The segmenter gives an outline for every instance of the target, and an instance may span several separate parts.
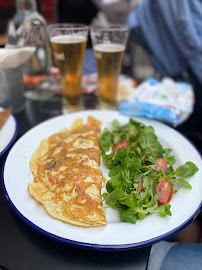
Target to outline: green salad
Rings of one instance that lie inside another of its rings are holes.
[[[192,176],[198,171],[198,167],[190,161],[188,161],[174,170],[173,164],[177,161],[175,157],[172,153],[172,149],[165,148],[161,145],[153,127],[145,125],[130,118],[128,123],[124,125],[120,125],[118,121],[114,120],[110,129],[105,128],[101,135],[100,141],[102,158],[105,165],[109,170],[109,175],[110,179],[107,182],[106,187],[107,193],[102,194],[105,203],[110,207],[119,209],[120,217],[125,221],[135,224],[140,219],[144,219],[149,214],[156,213],[162,216],[172,216],[169,203],[173,194],[178,191],[174,188],[174,184],[177,180],[186,188],[192,188],[187,179]]]

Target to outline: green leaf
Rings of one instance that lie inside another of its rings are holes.
[[[164,148],[163,151],[165,155],[164,158],[167,162],[169,164],[173,164],[177,161],[176,160],[175,156],[171,156],[170,154],[172,151],[172,149]]]
[[[150,181],[148,176],[143,176],[143,188],[145,189],[149,188]]]
[[[100,143],[101,149],[105,152],[109,150],[111,146],[112,137],[110,132],[105,128],[100,138]]]
[[[106,204],[110,205],[111,206],[116,205],[117,201],[120,200],[125,200],[127,197],[128,196],[124,191],[120,190],[113,190],[106,198],[105,200]]]
[[[151,213],[157,213],[163,217],[167,215],[170,216],[172,216],[172,214],[170,210],[171,206],[170,204],[165,204],[161,205],[158,209],[155,210],[152,210]]]
[[[139,139],[140,146],[143,150],[146,149],[150,149],[152,153],[153,153],[155,157],[162,157],[163,155],[163,149],[161,145],[158,140],[157,136],[153,133],[146,133],[141,132],[141,137]]]
[[[131,176],[131,171],[126,169],[124,169],[124,171],[123,169],[121,173],[122,181],[122,185],[127,188],[128,187],[132,187],[133,183],[133,180]]]
[[[195,164],[189,161],[184,164],[187,165],[191,168],[191,173],[186,177],[190,177],[194,175],[199,169]]]
[[[185,180],[180,178],[176,178],[175,181],[181,182],[184,186],[190,189],[192,189],[192,186]]]
[[[128,208],[128,209],[122,212],[120,212],[120,217],[125,221],[130,223],[135,224],[137,220],[136,217],[136,215],[132,209]]]
[[[192,176],[199,170],[197,166],[193,163],[189,161],[187,162],[183,165],[179,166],[176,170],[176,176],[183,177],[190,177]]]
[[[114,131],[113,138],[113,145],[118,143],[122,138],[122,134],[118,132],[119,133],[115,132]]]
[[[142,165],[142,159],[140,158],[125,157],[121,164],[124,169],[127,169],[131,167],[138,169],[145,168]]]
[[[175,156],[166,156],[168,157],[164,157],[164,158],[168,164],[173,164],[177,161],[176,160]]]
[[[145,134],[154,133],[155,132],[153,127],[151,126],[145,126],[144,129]]]
[[[110,183],[114,190],[115,189],[120,189],[121,190],[122,189],[122,185],[121,178],[117,176],[115,176],[110,179]]]
[[[103,161],[107,169],[112,169],[113,167],[113,161],[112,157],[113,159],[113,154],[106,155],[102,153],[102,155]]]
[[[192,170],[191,167],[188,165],[185,164],[180,166],[176,169],[176,176],[181,177],[188,177],[191,173]]]
[[[108,195],[108,193],[103,193],[102,196],[104,200],[105,200]]]
[[[158,202],[157,202],[154,204],[149,208],[147,208],[148,213],[152,213],[152,211],[157,209],[158,205]]]
[[[160,192],[159,194],[155,194],[153,198],[146,204],[143,204],[144,208],[150,208],[157,203],[158,200],[160,196]]]
[[[121,168],[119,166],[117,167],[114,168],[114,167],[109,171],[108,176],[111,177],[115,176],[120,172]]]
[[[135,212],[144,214],[148,214],[148,212],[145,208],[145,210],[141,207],[132,207],[134,208],[130,208]]]
[[[139,128],[140,127],[144,127],[144,124],[141,123],[131,118],[130,117],[129,122],[130,124],[134,125],[134,126]]]
[[[118,119],[117,121],[116,119],[112,121],[112,126],[115,130],[116,129],[120,128],[120,122],[119,124]]]
[[[128,197],[126,199],[124,203],[124,204],[130,208],[133,208],[137,206],[137,201],[136,197],[134,193],[130,193]]]
[[[152,179],[151,181],[150,179],[150,186],[149,191],[152,197],[154,196],[154,194],[156,191],[157,184],[157,180],[156,179]]]
[[[137,201],[137,203],[138,205],[145,204],[149,201],[148,200],[151,196],[149,190],[147,190],[149,189],[145,190],[145,192],[139,193],[139,197]]]
[[[109,180],[108,182],[107,180],[106,189],[108,193],[111,193],[114,189],[111,183],[111,180]]]
[[[138,217],[141,219],[143,219],[147,216],[146,215],[142,213],[138,213]]]
[[[172,149],[168,148],[164,148],[163,151],[166,157],[167,156],[172,152]]]

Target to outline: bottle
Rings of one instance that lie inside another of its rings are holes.
[[[8,40],[6,46],[7,48],[12,47],[16,47],[33,46],[36,48],[35,52],[31,58],[27,61],[23,68],[23,72],[29,76],[34,77],[40,77],[44,75],[48,75],[50,71],[51,63],[51,52],[49,40],[48,35],[46,28],[47,24],[43,16],[38,13],[37,9],[37,5],[35,0],[16,0],[16,7],[17,11],[12,20],[10,21],[8,29]],[[35,82],[37,81],[33,80]]]

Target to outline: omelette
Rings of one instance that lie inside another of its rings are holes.
[[[73,124],[70,130],[64,129],[52,135],[48,138],[42,140],[39,146],[33,154],[30,162],[30,166],[33,176],[33,182],[27,186],[32,197],[34,197],[36,201],[42,204],[49,215],[64,222],[85,227],[106,225],[105,210],[102,203],[101,190],[103,179],[102,172],[100,168],[100,148],[99,141],[101,122],[89,116],[85,125],[81,119],[77,119]]]

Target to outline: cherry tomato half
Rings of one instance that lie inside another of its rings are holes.
[[[164,204],[169,203],[172,197],[173,191],[173,186],[168,182],[164,181],[160,181],[157,185],[156,194],[160,193],[161,194],[158,200],[159,205],[160,204]]]
[[[162,168],[165,172],[167,169],[167,163],[165,159],[161,158],[156,158],[155,160],[161,167],[161,168],[159,166],[155,165],[157,166],[155,167],[157,171],[161,171],[162,170],[160,169]]]
[[[129,142],[128,141],[128,140],[123,139],[121,140],[116,144],[112,147],[112,152],[115,153],[118,148],[124,149],[130,146]]]

